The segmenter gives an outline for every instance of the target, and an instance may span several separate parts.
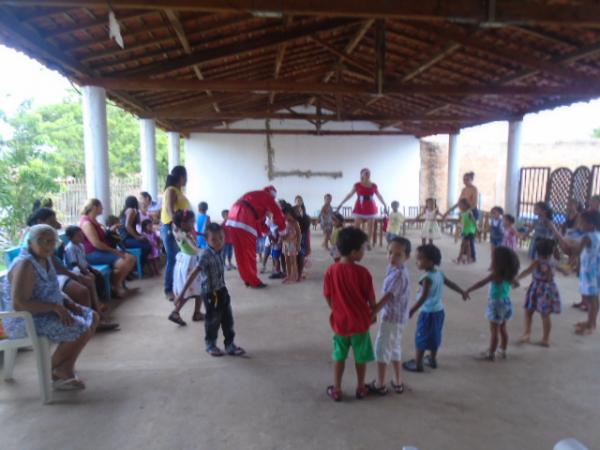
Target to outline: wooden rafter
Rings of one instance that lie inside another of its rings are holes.
[[[336,93],[351,95],[376,95],[372,85],[341,83],[332,84],[313,82],[299,82],[295,80],[221,80],[153,79],[141,77],[122,77],[120,78],[80,78],[80,83],[100,86],[110,89],[130,91],[202,91],[209,90],[229,92],[240,92],[263,93],[271,91],[293,93],[323,94]],[[467,95],[488,95],[561,96],[600,95],[600,82],[562,86],[543,86],[535,85],[531,86],[501,85],[460,85],[438,84],[388,83],[386,87],[386,93],[390,95],[414,94]]]
[[[321,31],[331,30],[349,25],[351,22],[339,19],[327,19],[308,24],[304,23],[295,24],[281,31],[272,33],[240,43],[236,43],[230,44],[221,48],[202,50],[193,53],[194,54],[171,60],[167,62],[153,63],[137,69],[126,71],[122,74],[134,75],[153,75],[164,74],[185,68],[211,61],[217,61],[230,57],[237,56],[262,49],[262,50],[275,48],[280,44],[286,42],[291,42]]]
[[[170,9],[166,9],[164,12],[167,17],[183,48],[186,54],[190,55],[193,52],[189,42],[182,24],[176,12]],[[203,80],[204,78],[199,65],[194,65],[193,70],[196,76],[199,80]],[[212,105],[216,113],[221,112],[217,102],[213,102]],[[212,92],[209,90],[205,90],[207,96],[212,97]]]
[[[278,45],[277,52],[275,59],[274,71],[273,78],[278,79],[279,77],[285,54],[287,47],[287,41]],[[274,104],[276,92],[271,92],[269,96],[269,104],[272,105]],[[284,20],[284,25],[289,26],[293,20],[293,16],[287,16]]]
[[[451,2],[441,2],[437,0],[421,0],[417,2],[380,0],[362,1],[334,0],[322,1],[288,0],[284,2],[280,0],[166,0],[159,1],[135,0],[111,0],[110,5],[116,9],[167,9],[191,11],[228,12],[236,11],[273,12],[294,15],[313,15],[335,17],[358,17],[419,20],[424,21],[444,21],[450,18],[460,23],[483,24],[488,23],[489,17],[488,3],[477,0],[455,0]],[[563,26],[600,26],[600,6],[597,2],[584,0],[574,3],[552,2],[541,6],[533,2],[497,0],[495,4],[493,25],[547,24]],[[3,0],[4,4],[15,6],[82,7],[107,8],[106,0]]]
[[[253,135],[260,134],[287,135],[303,135],[326,136],[394,136],[412,134],[407,132],[391,131],[365,130],[343,131],[320,130],[282,129],[246,129],[224,128],[225,129],[213,128],[200,127],[185,129],[184,132],[189,133],[195,132],[204,133],[229,134],[244,134]]]

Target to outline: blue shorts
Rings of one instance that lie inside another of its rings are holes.
[[[281,257],[281,254],[282,252],[280,248],[273,248],[271,252],[271,255],[273,259],[276,259]]]
[[[490,237],[490,241],[491,245],[495,246],[499,246],[502,245],[503,239],[503,237],[498,237],[500,238],[494,237]]]
[[[425,350],[436,351],[441,346],[443,326],[445,315],[444,310],[434,312],[420,312],[418,319],[415,340],[417,350]]]
[[[86,255],[86,259],[90,265],[108,265],[112,268],[114,265],[120,258],[119,256],[111,252],[100,250],[96,250]]]

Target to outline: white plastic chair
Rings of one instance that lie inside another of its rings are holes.
[[[39,383],[42,396],[42,401],[45,405],[52,402],[52,372],[51,367],[50,344],[47,338],[38,336],[33,321],[32,315],[28,312],[0,312],[0,319],[2,320],[8,317],[18,317],[24,320],[27,332],[27,337],[20,339],[4,339],[0,340],[0,351],[4,351],[4,362],[3,377],[5,381],[11,380],[15,363],[18,348],[27,347],[32,346],[36,357]]]

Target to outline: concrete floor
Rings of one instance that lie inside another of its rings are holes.
[[[486,290],[481,291],[466,304],[453,293],[446,294],[447,318],[444,344],[439,357],[440,369],[423,374],[406,374],[407,393],[359,401],[349,398],[338,405],[326,397],[325,388],[331,381],[329,314],[321,294],[323,273],[330,261],[325,252],[316,249],[306,283],[288,287],[275,282],[265,291],[246,290],[235,273],[226,274],[235,309],[237,342],[250,352],[246,359],[208,357],[203,348],[203,325],[192,323],[181,329],[165,319],[170,310],[158,280],[141,280],[142,294],[125,302],[115,312],[123,331],[96,336],[81,356],[79,370],[89,388],[81,393],[56,393],[56,405],[41,406],[32,353],[19,353],[14,383],[0,383],[0,449],[52,449],[356,449],[401,448],[406,444],[425,449],[551,449],[560,438],[576,437],[591,448],[600,446],[600,336],[584,338],[572,334],[572,324],[584,315],[568,306],[578,298],[576,278],[557,277],[565,306],[563,314],[555,318],[550,350],[534,346],[518,347],[512,344],[522,332],[524,288],[514,291],[516,316],[509,324],[510,337],[509,360],[493,363],[476,361],[473,356],[488,345],[488,325],[484,317]],[[446,237],[441,244],[446,275],[465,287],[486,274],[488,250],[481,245],[478,265],[458,268],[449,261],[456,253],[454,242]],[[386,262],[383,248],[374,250],[364,260],[380,288]],[[414,350],[414,320],[405,334],[404,349],[407,359]],[[354,391],[354,371],[348,371],[344,383],[348,394]],[[536,316],[535,333],[541,334],[541,324]],[[190,304],[182,313],[187,320],[191,314]],[[372,379],[376,369],[371,365],[367,378]],[[419,277],[411,259],[413,280]],[[413,245],[419,240],[413,231]]]

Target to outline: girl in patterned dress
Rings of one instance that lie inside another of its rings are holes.
[[[190,210],[177,210],[173,218],[173,231],[175,239],[180,250],[177,254],[175,266],[173,273],[173,292],[177,299],[183,290],[190,272],[192,272],[198,263],[199,256],[202,250],[198,246],[197,240],[194,232],[195,220],[194,213]],[[201,293],[201,277],[196,277],[194,281],[185,292],[186,296],[176,303],[174,309],[168,317],[169,320],[182,326],[187,325],[180,315],[180,311],[190,298],[195,298],[195,304],[194,313],[192,317],[192,321],[201,321],[205,318],[201,311],[202,300]]]
[[[551,260],[554,251],[555,245],[554,241],[549,239],[538,239],[536,245],[536,250],[537,257],[531,265],[518,276],[517,280],[524,278],[532,273],[532,281],[527,291],[525,306],[526,313],[525,318],[525,329],[524,334],[519,341],[521,343],[530,343],[533,314],[537,311],[542,316],[543,334],[543,338],[538,344],[545,347],[549,347],[550,343],[549,339],[551,328],[551,322],[550,313],[559,314],[561,311],[561,302],[558,288],[554,280],[553,266]]]
[[[437,217],[443,218],[437,207],[435,198],[427,198],[426,200],[425,209],[417,216],[417,220],[424,217],[425,220],[423,226],[421,235],[422,239],[422,245],[428,244],[433,244],[433,240],[440,239],[441,235],[437,219]]]
[[[286,221],[286,228],[282,235],[283,240],[282,249],[286,264],[286,277],[283,281],[283,283],[295,283],[299,281],[298,262],[298,258],[297,257],[300,250],[301,240],[301,232],[296,213],[292,205],[285,203],[283,210]]]
[[[553,234],[551,229],[548,225],[552,223],[553,217],[553,212],[550,206],[545,202],[537,202],[534,206],[534,214],[538,217],[533,223],[529,225],[527,230],[522,237],[524,239],[528,237],[533,231],[528,252],[529,257],[533,260],[536,258],[536,240],[544,238],[552,238]]]
[[[580,214],[578,227],[584,235],[578,240],[570,240],[562,236],[554,224],[548,224],[556,237],[562,250],[569,255],[580,256],[580,290],[583,302],[588,305],[588,320],[575,324],[575,334],[590,335],[595,331],[599,305],[600,283],[600,212],[589,210]]]
[[[492,270],[490,275],[471,286],[466,292],[467,298],[469,293],[484,286],[489,283],[490,287],[486,317],[490,324],[490,344],[488,350],[481,353],[480,359],[488,361],[494,361],[497,353],[504,360],[506,356],[508,337],[506,322],[513,316],[513,309],[510,294],[512,285],[516,284],[515,278],[519,272],[520,263],[517,255],[512,249],[502,246],[494,247],[492,255]]]

